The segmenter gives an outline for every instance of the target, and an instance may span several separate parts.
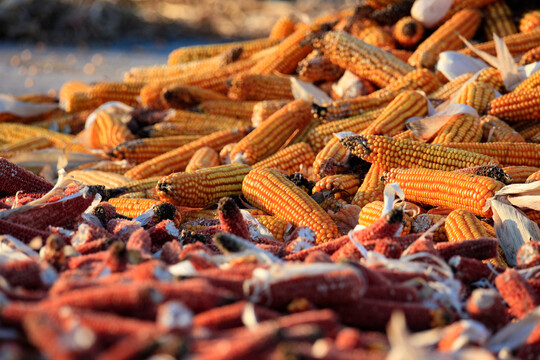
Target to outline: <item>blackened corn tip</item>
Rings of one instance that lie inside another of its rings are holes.
[[[176,207],[172,204],[167,202],[164,202],[159,204],[154,207],[154,215],[155,215],[158,222],[165,220],[174,220],[177,211]]]
[[[387,214],[388,222],[390,223],[394,223],[401,222],[403,219],[403,209],[401,208],[394,208]]]
[[[245,250],[245,248],[241,242],[237,241],[237,237],[231,234],[223,232],[220,232],[214,235],[214,240],[219,249],[225,253],[232,253],[239,252]]]
[[[218,211],[222,213],[226,217],[234,213],[235,212],[239,211],[238,207],[236,203],[233,198],[229,197],[224,197],[219,200],[218,205]]]

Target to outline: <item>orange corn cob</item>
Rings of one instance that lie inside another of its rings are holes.
[[[540,142],[540,122],[529,122],[525,123],[517,123],[516,130],[518,130],[520,135],[528,142],[536,142],[534,143]]]
[[[191,172],[197,170],[206,168],[213,167],[220,165],[219,154],[213,149],[209,147],[202,147],[195,152],[191,158],[188,164],[186,165],[185,172]]]
[[[536,223],[540,226],[540,211],[534,210],[530,210],[526,212],[525,211],[526,216],[532,221]]]
[[[507,46],[512,56],[518,56],[536,47],[540,46],[540,28],[538,28],[526,33],[519,33],[503,37],[503,39]],[[476,49],[486,52],[491,55],[496,55],[495,45],[494,41],[490,41],[475,45]],[[459,51],[460,52],[467,55],[477,57],[477,55],[470,49],[466,48]]]
[[[528,176],[525,182],[526,183],[530,183],[535,181],[539,181],[540,179],[540,171],[537,171]]]
[[[125,161],[108,161],[106,160],[104,161],[95,162],[91,163],[87,163],[79,166],[74,170],[94,170],[101,171],[118,174],[123,174],[135,165]]]
[[[65,133],[69,133],[74,134],[80,132],[84,128],[87,117],[90,115],[91,111],[83,111],[81,112],[66,113],[64,112],[60,113],[47,118],[47,119],[31,123],[31,125],[48,129],[53,129],[60,132]]]
[[[422,24],[411,17],[407,16],[399,20],[395,25],[393,32],[394,37],[400,46],[407,48],[414,48],[422,39],[424,35],[424,28]]]
[[[160,200],[167,201],[179,206],[194,207],[204,207],[216,202],[221,198],[227,196],[240,195],[242,192],[242,182],[245,176],[250,172],[251,168],[242,164],[230,164],[197,170],[192,172],[181,172],[173,173],[161,179],[156,186],[157,193]]]
[[[129,84],[117,82],[101,82],[88,87],[83,91],[73,91],[72,87],[62,93],[60,105],[68,112],[73,112],[91,109],[110,101],[120,101],[131,106],[136,106],[138,103],[137,98],[143,85],[142,83],[137,83]]]
[[[463,9],[455,14],[417,47],[416,51],[410,57],[408,63],[417,67],[425,67],[430,68],[434,66],[437,61],[439,54],[444,51],[456,50],[465,46],[456,33],[458,33],[469,40],[473,37],[481,22],[481,15],[479,11],[472,9]]]
[[[357,33],[350,32],[351,34],[360,39],[366,43],[381,48],[395,48],[395,43],[393,38],[391,34],[382,27],[377,25],[373,25],[366,27]]]
[[[473,75],[472,73],[466,73],[459,76],[453,80],[443,85],[439,88],[433,92],[429,94],[429,98],[442,100],[445,101],[451,98]]]
[[[483,134],[483,140],[487,142],[525,142],[525,139],[520,134],[507,124],[503,121],[494,116],[490,115],[487,115],[480,118],[479,120],[482,126]]]
[[[457,96],[456,103],[468,105],[472,107],[480,114],[484,112],[486,107],[495,97],[495,92],[492,86],[488,84],[481,82],[471,82],[465,86]]]
[[[318,49],[334,63],[345,69],[349,70],[356,74],[360,78],[368,80],[380,87],[384,87],[389,83],[405,75],[414,69],[391,54],[384,51],[372,45],[367,44],[361,40],[353,37],[345,33],[331,31],[325,34],[322,38],[313,40],[313,46]]]
[[[151,199],[132,199],[114,198],[108,199],[108,203],[112,205],[116,208],[116,212],[122,215],[129,217],[134,218],[142,214],[156,205],[164,202],[162,201]]]
[[[270,168],[282,171],[287,174],[291,174],[299,171],[302,169],[306,169],[312,165],[315,159],[315,155],[309,145],[303,141],[284,148],[273,155],[265,159],[254,164],[252,168]]]
[[[280,18],[273,26],[268,37],[269,39],[276,40],[280,40],[285,38],[290,35],[294,32],[296,26],[296,22],[292,18],[288,16],[284,16]]]
[[[438,131],[436,137],[430,142],[433,144],[442,144],[452,142],[480,142],[482,135],[482,128],[478,119],[472,115],[464,113],[460,113],[451,117],[445,125]]]
[[[253,127],[257,127],[264,121],[267,119],[274,113],[291,101],[288,100],[271,100],[267,101],[263,101],[257,102],[253,108],[252,114],[251,116],[251,120]]]
[[[295,100],[276,112],[258,127],[245,137],[241,139],[231,152],[230,156],[232,161],[253,164],[267,157],[277,151],[297,129],[301,129],[307,125],[312,118],[311,111],[311,104],[303,100]]]
[[[290,223],[284,220],[283,220],[276,216],[264,215],[255,215],[254,218],[262,224],[266,229],[270,231],[273,236],[279,241],[283,241],[286,234],[292,227]]]
[[[500,71],[495,68],[489,67],[480,71],[476,81],[478,82],[485,83],[491,85],[495,89],[501,92],[502,91],[506,92],[505,86]]]
[[[397,58],[406,63],[407,63],[409,59],[412,54],[412,52],[408,50],[400,49],[390,49],[386,51],[388,51]]]
[[[417,141],[401,139],[397,139],[385,136],[373,135],[367,135],[365,136],[348,136],[341,140],[345,148],[349,150],[354,154],[369,162],[380,165],[384,170],[402,167],[435,169],[448,171],[478,165],[486,165],[490,163],[496,163],[494,158],[469,151],[458,149],[454,149],[444,146],[427,144]]]
[[[54,144],[54,147],[62,149],[76,138],[72,135],[64,134],[34,126],[14,123],[0,123],[0,139],[5,142],[11,143],[32,137],[39,136],[46,138]]]
[[[426,213],[422,213],[414,217],[411,227],[411,233],[420,233],[424,232],[434,225],[439,221],[444,218],[444,216],[435,214]],[[431,233],[433,237],[433,242],[441,242],[448,241],[445,228],[445,223],[438,227],[435,231]]]
[[[224,100],[228,99],[225,95],[211,90],[192,86],[178,86],[171,88],[167,88],[163,94],[163,100],[167,105],[168,107],[177,109],[188,108],[195,106],[204,101]]]
[[[0,151],[7,152],[13,152],[28,151],[46,148],[52,146],[53,143],[48,139],[44,137],[40,136],[34,136],[14,142],[2,147],[0,147]]]
[[[327,81],[335,81],[340,78],[344,71],[343,69],[333,63],[318,50],[313,50],[306,58],[299,62],[297,72],[301,80],[310,82]]]
[[[518,63],[519,66],[530,64],[535,62],[540,61],[540,45],[529,50],[525,53],[523,55]]]
[[[147,190],[153,190],[157,184],[157,182],[162,178],[158,176],[159,177],[153,177],[141,180],[133,180],[123,184],[121,188],[128,193],[141,192],[143,192]]]
[[[229,88],[228,97],[234,100],[261,100],[294,99],[291,88],[291,83],[288,77],[274,75],[258,74],[252,74],[247,73],[243,74],[240,74],[234,77]]]
[[[357,192],[360,185],[360,180],[357,175],[349,174],[337,174],[324,177],[315,184],[312,191],[314,193],[323,191],[327,190],[332,192],[335,199],[341,199],[343,198],[348,199],[352,198]]]
[[[177,123],[169,122],[163,122],[152,125],[139,130],[138,135],[144,138],[159,138],[183,136],[201,137],[217,131],[227,130],[232,128],[236,128],[242,126],[229,126],[215,122],[208,124],[207,122],[201,121],[200,123],[196,122]]]
[[[422,117],[428,114],[427,99],[420,92],[410,90],[401,92],[395,99],[386,106],[384,110],[362,133],[368,135],[386,135],[391,136],[401,131],[405,128],[405,124],[406,120],[412,117]]]
[[[368,5],[376,9],[381,9],[393,4],[396,3],[400,2],[400,0],[367,0],[366,3]]]
[[[122,160],[123,159],[127,160],[132,163],[137,164],[144,162],[164,153],[196,140],[200,138],[200,135],[177,135],[179,136],[159,137],[155,138],[137,139],[122,143],[114,147],[109,153],[113,158]]]
[[[384,183],[381,179],[383,172],[381,168],[377,164],[372,164],[369,170],[365,176],[352,201],[351,200],[351,204],[356,205],[362,208],[369,203],[376,201],[382,201],[383,199]]]
[[[537,71],[525,80],[514,89],[515,94],[524,90],[528,90],[538,88],[540,87],[540,72]]]
[[[89,136],[89,144],[91,148],[109,151],[116,146],[127,141],[133,140],[134,136],[118,116],[112,115],[104,111],[99,111],[95,116],[95,121],[88,136]]]
[[[376,221],[382,216],[382,212],[384,208],[384,201],[374,201],[369,203],[362,207],[358,217],[358,224],[366,227],[372,224]],[[406,235],[410,233],[413,219],[405,210],[403,216],[401,223],[403,227],[399,235],[400,236]]]
[[[119,187],[125,184],[131,180],[131,179],[123,175],[103,171],[93,170],[75,170],[68,173],[70,177],[76,180],[80,181],[86,185],[103,185],[107,188],[114,188]]]
[[[224,100],[219,101],[206,101],[200,104],[197,108],[197,110],[206,113],[214,115],[218,115],[236,118],[244,120],[248,120],[251,119],[252,114],[254,106],[259,102],[255,101],[242,101]]]
[[[501,37],[508,36],[517,33],[517,29],[514,23],[511,10],[504,0],[496,0],[496,1],[488,5],[483,9],[484,17],[484,30],[487,39],[491,40],[494,33]]]
[[[59,91],[59,101],[60,103],[65,102],[70,98],[76,93],[81,92],[85,92],[90,89],[90,85],[87,84],[79,81],[68,81],[63,84]]]
[[[247,200],[253,205],[296,226],[306,226],[313,230],[316,234],[316,240],[317,244],[324,243],[340,236],[336,225],[325,211],[305,192],[290,181],[283,175],[272,169],[253,169],[244,179],[242,187],[242,192]]]
[[[346,148],[341,145],[339,139],[334,136],[324,147],[322,150],[318,152],[313,163],[314,172],[319,176],[326,172],[326,168],[329,163],[331,163],[335,166],[339,167],[344,165],[346,160],[348,156],[348,152]]]
[[[398,139],[417,140],[416,136],[414,134],[411,130],[405,130],[393,136],[394,138]]]
[[[226,144],[237,141],[243,137],[248,131],[248,129],[240,129],[236,130],[228,130],[218,131],[170,151],[155,157],[136,166],[127,172],[125,176],[135,179],[142,179],[154,176],[166,175],[176,171],[180,171],[184,170],[194,153],[202,147],[207,146],[212,148],[217,151],[221,149]]]
[[[155,191],[155,186],[158,182],[156,181],[153,188],[149,190],[145,190],[133,192],[128,192],[118,196],[117,198],[124,199],[147,199],[158,200],[157,195]],[[158,180],[162,178],[160,176]]]
[[[520,19],[519,29],[521,33],[526,33],[531,31],[539,27],[540,27],[540,10],[535,10],[527,13]]]
[[[530,166],[506,166],[501,169],[512,178],[512,184],[525,183],[529,177],[536,172],[540,171],[540,167]]]
[[[441,206],[456,209],[463,209],[470,210],[473,214],[484,217],[491,217],[492,213],[490,208],[484,210],[487,199],[493,196],[495,192],[505,186],[502,182],[486,177],[447,171],[426,169],[392,169],[385,174],[385,183],[398,183],[405,194],[405,198],[409,201],[416,202],[433,206]]]
[[[444,147],[459,149],[463,149],[472,152],[489,156],[502,166],[511,166],[515,165],[532,166],[540,166],[540,144],[526,143],[445,143]]]
[[[141,104],[146,108],[158,110],[162,110],[169,109],[170,105],[166,103],[164,99],[164,95],[165,89],[158,85],[146,85],[142,87],[139,95]]]
[[[496,116],[507,121],[528,121],[540,119],[540,86],[539,88],[525,89],[519,92],[512,92],[495,99],[490,102],[487,108],[487,114]]]
[[[448,241],[458,241],[474,239],[487,238],[491,237],[482,224],[482,223],[471,211],[463,209],[458,209],[451,212],[446,218],[445,227]]]

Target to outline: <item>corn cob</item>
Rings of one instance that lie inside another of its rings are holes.
[[[170,151],[155,157],[136,166],[127,172],[125,176],[138,180],[155,176],[166,175],[176,171],[180,171],[184,170],[190,159],[196,151],[202,147],[207,146],[212,148],[217,151],[221,149],[226,144],[237,141],[242,138],[249,131],[246,129],[241,129],[237,130],[228,130],[218,131]]]
[[[540,122],[528,122],[524,123],[519,123],[515,124],[515,128],[524,139],[528,142],[532,142],[536,143],[540,142]]]
[[[424,28],[422,24],[411,17],[407,16],[401,19],[396,23],[393,31],[393,35],[399,45],[405,48],[414,48],[422,39],[424,35]]]
[[[397,58],[406,63],[407,63],[409,59],[412,54],[412,52],[408,50],[400,49],[388,49],[390,50],[386,50],[389,52]]]
[[[91,86],[83,92],[74,92],[61,103],[64,109],[68,112],[80,111],[94,108],[109,101],[120,101],[131,106],[136,106],[138,103],[137,98],[144,84],[140,83],[133,83],[129,84],[116,82],[101,82]]]
[[[384,110],[362,133],[368,135],[386,135],[391,136],[399,132],[404,129],[406,120],[412,117],[423,117],[428,113],[427,101],[423,95],[417,91],[410,90],[401,92],[395,99],[386,106]]]
[[[15,164],[3,158],[0,158],[0,177],[2,184],[0,189],[0,193],[5,196],[10,196],[15,194],[20,191],[27,193],[33,193],[48,192],[53,188],[53,184],[46,180]]]
[[[509,307],[510,313],[519,319],[525,316],[540,304],[540,299],[531,285],[516,269],[507,269],[504,273],[498,275],[494,282],[497,289]]]
[[[444,216],[435,214],[423,213],[415,216],[411,225],[411,233],[420,233],[424,232],[430,228],[442,219],[444,218]],[[435,231],[431,233],[434,242],[441,242],[448,241],[445,228],[445,224],[440,225]]]
[[[483,210],[487,199],[493,196],[495,192],[505,186],[502,182],[486,177],[460,173],[439,170],[423,169],[391,169],[385,176],[385,182],[390,183],[397,182],[405,194],[406,200],[434,206],[442,206],[457,209],[464,209],[469,210],[474,214],[479,216],[488,217],[492,215],[491,209]]]
[[[276,40],[281,40],[292,34],[294,31],[296,26],[296,22],[292,18],[288,16],[284,16],[280,18],[273,26],[268,37],[269,39]]]
[[[504,0],[496,0],[496,1],[488,5],[483,9],[484,17],[484,31],[487,39],[492,40],[494,33],[501,37],[508,36],[517,33],[517,29],[514,23],[511,10]]]
[[[436,25],[439,26],[453,16],[458,12],[466,8],[479,9],[484,7],[494,2],[496,0],[454,0],[450,9],[445,15]]]
[[[527,13],[520,19],[519,29],[521,33],[526,33],[531,31],[539,27],[540,27],[540,12],[539,10],[535,10]]]
[[[529,50],[525,53],[523,54],[518,63],[519,66],[530,64],[535,62],[540,61],[540,45]]]
[[[284,106],[290,101],[286,100],[271,100],[269,101],[263,101],[257,102],[253,108],[251,118],[252,126],[257,127],[264,121],[270,117],[271,115]]]
[[[540,144],[526,143],[445,143],[444,147],[467,150],[467,151],[485,155],[496,160],[491,160],[500,164],[500,166],[511,166],[515,165],[520,166],[536,166],[540,167]]]
[[[352,198],[354,194],[356,194],[358,189],[360,185],[360,180],[357,175],[349,174],[338,174],[324,177],[315,184],[312,191],[314,193],[324,191],[330,191],[335,199],[341,199],[343,198],[348,199]]]
[[[71,142],[76,138],[72,135],[60,133],[34,126],[12,123],[0,123],[0,138],[7,143],[11,143],[29,138],[30,137],[40,136],[45,138],[52,142],[56,148],[64,148],[69,143]]]
[[[483,141],[490,142],[525,142],[525,139],[516,131],[503,121],[494,116],[486,115],[487,116],[482,116],[479,120],[482,126],[483,134]]]
[[[363,28],[360,32],[355,32],[351,31],[351,35],[352,35],[360,39],[366,43],[380,48],[390,49],[395,48],[395,42],[391,34],[382,27],[378,25],[373,25]]]
[[[535,181],[539,181],[540,179],[540,170],[529,175],[526,180],[525,183],[530,183]]]
[[[311,197],[285,177],[274,170],[268,169],[253,169],[244,179],[242,187],[242,192],[246,198],[251,204],[296,226],[306,226],[313,230],[316,234],[317,244],[323,243],[332,239],[339,237],[339,231],[329,216]]]
[[[540,87],[540,73],[537,71],[525,80],[514,89],[515,94],[516,93],[526,90],[536,89]]]
[[[416,141],[396,139],[387,136],[369,135],[364,136],[350,136],[343,139],[341,141],[345,148],[349,150],[354,154],[369,162],[377,164],[384,170],[397,167],[408,167],[415,168],[417,167],[449,171],[461,168],[478,165],[486,165],[490,163],[496,163],[496,161],[491,157],[464,150],[450,149],[446,146],[432,145],[423,143]]]
[[[488,84],[481,82],[471,82],[465,86],[457,96],[456,103],[468,105],[472,107],[480,114],[484,112],[486,107],[495,97],[495,92],[492,86]]]
[[[75,170],[96,170],[101,171],[118,174],[122,174],[130,169],[135,165],[125,161],[113,161],[105,160],[101,161],[83,164],[75,168]]]
[[[302,142],[286,147],[267,158],[254,164],[252,168],[270,168],[282,171],[287,174],[291,174],[299,171],[303,169],[306,169],[312,165],[315,159],[315,155],[309,144]]]
[[[473,75],[472,73],[466,73],[459,76],[453,80],[443,85],[437,89],[433,92],[429,94],[429,98],[437,99],[445,101],[451,98]]]
[[[448,121],[437,133],[437,134],[431,142],[433,144],[443,144],[451,142],[480,142],[482,135],[482,128],[480,122],[475,116],[464,113],[453,115]]]
[[[374,46],[368,44],[345,33],[340,33],[331,31],[325,34],[322,38],[313,40],[313,46],[318,49],[334,63],[343,68],[351,71],[359,77],[370,81],[380,87],[384,87],[389,83],[405,75],[414,69],[409,65],[403,62],[392,55]]]
[[[445,227],[448,241],[459,241],[473,239],[487,238],[491,236],[485,229],[481,221],[477,219],[471,211],[463,209],[458,209],[451,212],[446,218]]]
[[[59,91],[59,101],[60,103],[64,103],[76,93],[88,91],[90,87],[88,84],[78,81],[68,81],[63,84]]]
[[[221,44],[216,44],[184,47],[174,50],[169,54],[168,65],[175,65],[210,58],[220,54],[230,49],[240,47],[242,50],[241,58],[247,58],[255,53],[278,44],[281,40],[277,39],[261,38],[258,39],[240,42],[236,42]]]
[[[57,115],[54,115],[46,119],[31,123],[32,126],[41,127],[47,129],[54,129],[60,132],[65,133],[70,133],[72,134],[80,132],[84,127],[87,118],[91,112],[89,111],[81,111],[83,112],[65,113],[63,112]]]
[[[114,198],[108,199],[108,203],[114,206],[117,213],[131,218],[134,218],[142,214],[156,205],[163,203],[162,201],[150,199],[130,199]]]
[[[512,92],[495,99],[490,102],[487,108],[487,114],[496,116],[507,121],[526,121],[537,120],[540,116],[540,88],[535,88],[531,89],[526,89],[519,92]]]
[[[441,26],[430,36],[419,45],[409,59],[408,63],[413,66],[430,68],[434,66],[437,61],[440,52],[460,49],[464,46],[457,33],[468,39],[473,37],[481,21],[481,15],[479,11],[472,9],[463,9],[455,14],[446,22]]]
[[[205,168],[214,167],[220,165],[219,154],[213,149],[209,147],[202,147],[194,153],[189,162],[186,166],[185,171],[190,172],[201,169]]]
[[[124,142],[129,141],[134,139],[134,136],[118,116],[112,115],[104,111],[101,111],[95,114],[95,122],[94,122],[89,135],[89,147],[96,149],[102,149],[106,151],[109,151],[116,146]]]
[[[366,3],[368,5],[375,9],[382,9],[395,4],[400,3],[400,0],[367,0]]]
[[[46,148],[51,146],[52,142],[44,137],[40,136],[33,136],[35,137],[30,137],[9,144],[0,148],[1,151],[7,152],[11,152],[28,151]]]
[[[109,153],[109,155],[116,159],[124,159],[132,163],[137,164],[144,162],[164,153],[175,149],[200,138],[200,135],[179,135],[177,136],[163,137],[140,139],[131,140],[120,144],[114,147]]]
[[[324,147],[321,151],[318,152],[313,163],[314,173],[320,177],[324,177],[327,171],[327,166],[334,166],[338,168],[345,165],[345,163],[348,157],[348,152],[346,148],[340,144],[339,139],[334,136]]]
[[[279,241],[284,241],[284,237],[291,228],[291,224],[290,223],[275,216],[265,215],[255,215],[254,218],[262,224],[266,229],[270,231],[273,236]]]
[[[159,181],[156,187],[157,194],[161,200],[170,202],[178,206],[195,207],[204,207],[216,202],[221,198],[225,196],[240,195],[242,192],[242,181],[252,168],[242,164],[230,164],[197,170],[189,173],[183,172],[170,174]]]
[[[92,170],[75,170],[68,173],[73,179],[80,181],[86,185],[103,185],[107,188],[114,188],[119,187],[125,184],[131,180],[127,177],[122,175],[102,171]]]
[[[540,167],[530,166],[519,166],[516,165],[512,166],[506,166],[501,169],[512,178],[512,184],[522,183],[526,182],[529,176],[538,171],[540,171]]]
[[[254,107],[258,102],[254,101],[243,101],[224,100],[220,101],[206,101],[200,104],[197,108],[197,110],[207,114],[217,115],[236,118],[244,120],[248,120],[251,119],[252,114]]]
[[[307,125],[311,119],[311,104],[303,100],[297,100],[290,103],[275,113],[247,136],[240,140],[231,152],[230,156],[232,161],[253,164],[267,157],[277,151],[297,129],[301,129]]]
[[[119,188],[114,190],[121,190],[127,192],[125,193],[143,192],[147,190],[153,190],[158,182],[162,177],[153,177],[141,180],[136,180],[130,181],[124,184]]]
[[[359,214],[358,219],[358,224],[367,227],[372,224],[380,218],[381,218],[384,207],[384,201],[373,201],[363,206]],[[403,226],[398,236],[403,236],[409,234],[410,232],[413,218],[405,211],[404,211],[401,223]]]
[[[383,199],[384,183],[381,179],[383,172],[378,165],[372,164],[369,170],[365,176],[360,186],[355,194],[351,204],[356,205],[362,208],[369,203],[376,201],[382,201]]]
[[[165,89],[162,95],[163,99],[162,101],[170,108],[180,109],[193,107],[204,101],[212,101],[227,100],[226,96],[220,93],[211,90],[190,86],[179,86]]]
[[[297,72],[301,80],[310,82],[327,81],[334,81],[340,78],[344,71],[343,69],[333,63],[318,50],[313,50],[306,58],[299,62]]]
[[[506,92],[505,86],[500,71],[495,68],[489,67],[480,71],[476,81],[481,83],[485,83],[491,85],[495,89],[500,92]]]
[[[274,75],[258,74],[252,74],[247,73],[243,74],[240,74],[234,77],[229,88],[228,97],[234,100],[267,100],[288,99],[293,100],[294,98],[292,93],[290,79],[287,77]]]
[[[187,136],[199,138],[217,131],[221,131],[232,128],[229,126],[223,126],[222,124],[216,123],[207,125],[195,122],[178,123],[168,122],[163,122],[142,128],[138,131],[138,135],[144,138],[163,138],[170,137]]]
[[[369,18],[374,20],[378,23],[382,25],[392,25],[399,21],[402,18],[410,15],[411,8],[415,0],[405,0],[389,3],[379,8],[377,6],[369,5],[376,9],[368,15]],[[377,0],[374,2],[378,2]]]
[[[189,135],[189,132],[197,134],[198,133],[207,134],[215,131],[243,127],[244,127],[250,124],[246,121],[234,118],[217,115],[203,114],[180,110],[176,110],[166,117],[166,118],[163,122],[153,125],[153,129],[169,126],[165,124],[174,124],[180,128],[178,129],[184,129],[185,133],[180,135]]]
[[[513,34],[502,38],[506,44],[512,56],[517,56],[523,54],[536,47],[540,46],[540,29],[537,28],[529,32]],[[489,41],[474,46],[477,49],[486,52],[491,55],[496,55],[495,45],[494,41]],[[466,48],[459,51],[460,52],[467,55],[477,57],[477,55],[470,49]]]
[[[313,49],[310,45],[300,43],[311,32],[311,26],[303,23],[297,25],[293,33],[281,41],[270,54],[252,66],[253,67],[248,71],[253,74],[272,74],[276,72],[284,74],[289,74],[293,73],[297,66],[299,61],[306,57]]]
[[[140,101],[143,107],[156,110],[165,110],[171,107],[166,103],[164,99],[164,95],[165,89],[160,86],[152,85],[146,85],[141,88],[140,95]]]

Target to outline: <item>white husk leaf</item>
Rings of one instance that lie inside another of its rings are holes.
[[[5,94],[0,94],[0,113],[9,113],[17,116],[24,117],[28,117],[35,116],[46,113],[47,113],[59,107],[57,104],[44,103],[32,103],[20,101],[11,95]]]
[[[384,200],[384,205],[383,210],[381,216],[388,214],[394,207],[395,203],[395,196],[397,195],[401,201],[405,201],[405,195],[402,189],[400,188],[399,183],[390,183],[385,185],[384,190],[383,196]]]
[[[362,93],[363,84],[360,80],[355,74],[348,70],[347,69],[337,83],[332,84],[332,90],[342,99],[353,98],[361,95]]]
[[[435,26],[446,15],[450,9],[452,5],[453,1],[445,0],[416,0],[413,5],[411,9],[411,16],[416,20],[420,22],[427,28],[431,28]]]
[[[59,158],[64,154],[64,150],[53,148],[44,149],[31,151],[26,151],[18,153],[11,158],[10,161],[24,167],[43,167],[47,165],[52,167],[51,168],[56,172],[58,168],[57,166]],[[65,170],[71,170],[81,165],[99,161],[104,158],[91,154],[72,152],[66,152],[69,159],[69,164],[65,166]]]
[[[320,106],[326,106],[332,103],[332,99],[323,91],[314,85],[310,83],[299,80],[293,77],[290,77],[291,84],[291,88],[293,95],[295,99],[302,99],[316,104]]]
[[[519,320],[509,323],[495,334],[488,340],[487,347],[489,350],[495,353],[505,348],[512,350],[516,349],[524,343],[533,329],[537,326],[540,319],[540,307],[537,307],[527,315]]]
[[[435,66],[436,70],[440,71],[449,81],[451,81],[460,76],[466,73],[475,73],[490,66],[481,60],[455,51],[445,51],[439,55],[438,61]]]

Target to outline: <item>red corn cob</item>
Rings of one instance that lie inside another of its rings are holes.
[[[285,260],[300,261],[304,260],[310,255],[318,252],[322,252],[329,255],[333,254],[336,251],[348,242],[349,242],[349,238],[345,236],[338,238],[322,244],[288,255],[284,257]]]
[[[164,244],[161,250],[161,259],[168,264],[172,265],[177,263],[181,261],[180,256],[181,251],[181,247],[180,243],[176,240],[172,240]]]
[[[178,238],[179,234],[178,229],[176,225],[172,220],[167,219],[160,222],[154,226],[148,229],[148,234],[150,235],[151,241],[153,247],[160,247],[169,242],[174,241]]]
[[[0,234],[12,235],[25,243],[29,243],[33,238],[38,237],[42,237],[40,238],[45,239],[52,233],[49,231],[38,230],[21,224],[12,223],[6,220],[0,219]]]
[[[127,360],[135,358],[140,355],[150,352],[151,354],[155,349],[156,345],[155,338],[155,334],[141,331],[132,335],[128,335],[100,354],[97,360]]]
[[[233,199],[229,197],[221,198],[218,204],[218,214],[220,221],[222,231],[233,234],[240,237],[248,240],[251,238],[248,226],[241,213],[240,210]]]
[[[527,314],[540,304],[539,298],[530,284],[521,276],[517,270],[508,268],[505,272],[497,276],[495,280],[495,285],[497,289],[510,308],[510,313],[517,318],[521,318]]]
[[[523,244],[520,248],[517,254],[517,263],[518,267],[523,268],[527,268],[535,266],[540,265],[540,243],[535,241],[531,241]]]
[[[489,266],[485,263],[479,260],[471,258],[461,256],[457,255],[449,259],[448,263],[452,268],[457,278],[461,280],[465,284],[470,284],[477,281],[481,280],[483,278],[489,278],[492,272]]]
[[[40,274],[41,270],[39,263],[30,259],[28,260],[13,260],[4,262],[0,264],[0,276],[4,278],[7,282],[13,286],[21,286],[27,288],[38,288],[43,285]]]
[[[129,250],[134,250],[138,251],[143,255],[150,255],[152,241],[148,232],[142,228],[140,228],[132,233],[129,238],[125,247]]]
[[[421,252],[425,252],[430,254],[437,255],[438,251],[435,249],[435,245],[433,241],[428,237],[421,237],[413,242],[410,246],[408,246],[402,255],[410,255]]]
[[[473,291],[467,302],[466,309],[471,318],[484,324],[489,330],[496,331],[498,330],[510,321],[506,308],[503,303],[501,296],[493,289],[484,289],[480,288]]]
[[[364,296],[365,299],[378,299],[387,301],[406,302],[419,302],[419,295],[417,290],[411,286],[397,284],[389,286],[375,286],[369,285]]]
[[[448,260],[453,256],[458,255],[465,257],[474,258],[480,260],[489,259],[497,256],[498,254],[497,250],[498,244],[498,240],[493,238],[480,238],[482,239],[466,240],[455,242],[443,242],[435,244],[435,247],[443,259]]]
[[[118,218],[110,220],[107,224],[107,230],[117,237],[121,241],[127,242],[127,241],[131,235],[140,228],[141,228],[140,224],[135,222],[131,220],[121,219]]]
[[[19,191],[30,193],[48,192],[52,189],[54,185],[48,181],[17,165],[3,158],[0,158],[0,182],[1,180],[0,192],[3,196],[14,195]]]

